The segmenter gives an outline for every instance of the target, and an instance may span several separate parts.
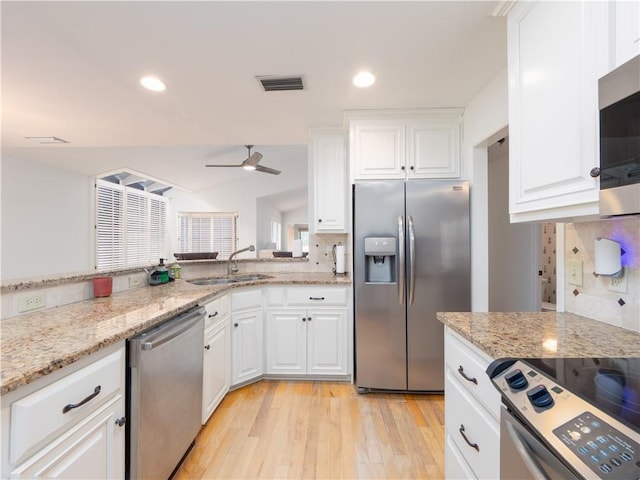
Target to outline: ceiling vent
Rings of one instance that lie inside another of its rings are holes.
[[[33,143],[46,144],[60,144],[69,143],[68,141],[58,137],[54,136],[26,136],[25,139]]]
[[[256,78],[260,83],[265,92],[276,91],[304,90],[303,78],[299,75],[292,75],[288,76],[256,76]]]

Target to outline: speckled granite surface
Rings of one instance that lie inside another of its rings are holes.
[[[350,278],[326,273],[291,273],[287,274],[275,274],[270,279],[237,283],[231,285],[197,286],[181,280],[161,286],[138,288],[115,294],[110,297],[89,300],[31,313],[0,322],[1,334],[1,358],[0,393],[4,394],[74,362],[104,347],[120,341],[189,309],[199,303],[205,303],[221,293],[248,286],[289,285],[350,285]]]
[[[511,357],[545,358],[554,357],[566,358],[571,357],[640,357],[640,334],[584,317],[569,313],[541,312],[506,313],[492,312],[484,313],[452,312],[440,313],[436,314],[439,321],[494,358]]]

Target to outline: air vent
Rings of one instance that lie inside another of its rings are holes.
[[[304,90],[304,86],[302,76],[296,75],[298,76],[256,76],[256,78],[260,83],[265,92],[274,91]]]
[[[23,137],[27,140],[33,143],[46,144],[58,144],[69,143],[68,141],[58,137],[52,136],[30,136],[26,137]]]

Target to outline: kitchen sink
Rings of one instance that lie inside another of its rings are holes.
[[[238,275],[223,277],[214,277],[205,279],[193,280],[187,282],[197,285],[214,285],[235,283],[253,281],[268,279],[273,277],[268,275],[260,274],[250,274],[246,275]]]

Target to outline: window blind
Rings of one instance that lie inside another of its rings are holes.
[[[168,237],[167,228],[167,211],[168,199],[157,195],[101,180],[96,180],[96,270],[103,271],[129,267],[146,266],[157,263],[159,258],[165,255]]]
[[[182,253],[203,252],[218,252],[218,258],[228,258],[237,248],[237,213],[205,212],[179,212],[178,219],[179,244]]]

